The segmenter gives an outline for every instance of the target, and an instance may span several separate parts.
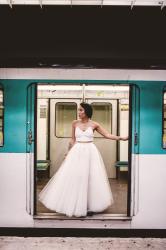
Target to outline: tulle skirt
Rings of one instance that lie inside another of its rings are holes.
[[[108,179],[104,163],[100,153],[96,146],[92,143],[75,143],[68,153],[65,159],[61,165],[58,170],[48,182],[39,194],[39,199],[47,208],[52,210],[66,215],[70,217],[74,216],[79,217],[86,216],[88,211],[101,212],[108,208],[114,202],[110,185]]]

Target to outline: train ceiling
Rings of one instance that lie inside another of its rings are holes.
[[[11,2],[6,0],[6,4],[0,6],[0,67],[84,67],[129,68],[151,68],[153,69],[166,68],[166,34],[165,30],[166,24],[166,10],[165,1],[120,1],[116,0],[116,3],[125,2],[128,6],[104,6],[106,5],[91,6],[43,5],[17,5],[17,0]],[[137,6],[138,2],[149,3],[149,6]],[[114,2],[104,0],[103,4],[107,2]],[[8,3],[12,3],[12,9],[10,7]],[[150,7],[150,2],[155,4]]]

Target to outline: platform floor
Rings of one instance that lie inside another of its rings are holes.
[[[151,250],[162,250],[166,249],[166,238],[109,238],[111,237],[105,238],[87,238],[63,237],[30,237],[26,238],[22,237],[0,237],[0,249],[5,250],[130,250],[128,249],[137,250],[139,249],[142,250],[146,249]]]

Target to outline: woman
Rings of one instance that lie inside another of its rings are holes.
[[[72,216],[81,217],[94,212],[101,212],[108,208],[113,202],[113,198],[105,167],[100,153],[93,142],[93,138],[95,130],[106,138],[113,140],[127,140],[129,137],[123,137],[110,134],[98,123],[91,120],[93,110],[90,104],[85,103],[81,103],[78,110],[79,120],[74,120],[72,123],[72,138],[69,144],[69,149],[65,159],[59,169],[49,181],[40,193],[39,196],[39,200],[48,208],[52,210],[66,215],[70,217]]]

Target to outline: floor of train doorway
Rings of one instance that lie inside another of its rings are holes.
[[[63,153],[60,147],[68,144],[69,135],[66,139],[64,135],[56,136],[59,131],[57,128],[61,128],[60,124],[56,124],[56,112],[62,112],[62,109],[68,112],[68,105],[65,108],[65,104],[70,104],[72,113],[74,108],[76,113],[80,100],[82,100],[82,90],[79,86],[75,87],[74,92],[79,92],[75,94],[69,89],[63,93],[63,86],[59,84],[60,85],[43,85],[41,89],[38,88],[37,121],[37,160],[42,160],[43,154],[45,160],[51,160],[51,166],[55,167],[55,162],[59,168],[60,164],[59,158],[63,158]],[[112,205],[105,210],[99,213],[94,213],[91,219],[109,219],[117,217],[124,218],[128,218],[130,189],[130,171],[129,173],[130,166],[128,166],[127,172],[124,166],[121,171],[119,171],[117,176],[115,165],[116,161],[123,161],[123,150],[127,148],[126,154],[128,155],[128,146],[124,146],[123,142],[118,142],[111,146],[111,159],[105,159],[106,155],[110,155],[107,151],[107,145],[103,143],[107,141],[101,143],[102,138],[96,136],[94,141],[100,152],[104,147],[105,151],[102,155],[105,161],[108,175],[108,179],[112,190],[114,201],[113,205]],[[129,86],[125,86],[115,85],[105,86],[105,94],[104,91],[104,85],[98,86],[98,91],[89,88],[86,93],[85,86],[83,96],[88,98],[85,100],[92,105],[95,112],[94,120],[100,123],[100,121],[96,120],[99,117],[104,118],[97,112],[106,112],[105,117],[107,122],[111,119],[111,123],[103,125],[107,128],[110,124],[111,128],[110,133],[124,135],[124,134],[119,131],[127,125],[126,131],[128,131],[129,121]],[[50,168],[49,173],[46,172],[44,176],[40,175],[38,170],[36,168],[35,191],[35,216],[37,217],[46,218],[69,219],[69,217],[46,208],[38,199],[38,195],[56,171],[57,169]],[[56,160],[52,160],[51,155],[57,151],[60,152]],[[65,123],[65,129],[68,130],[71,125],[71,121],[67,121],[67,127]],[[51,145],[58,145],[58,151],[55,147],[51,152]],[[123,124],[119,123],[120,119],[120,114],[123,120],[124,118]],[[112,172],[109,172],[109,164],[111,164]],[[52,140],[50,135],[54,135],[56,139]],[[63,113],[60,113],[58,117],[61,119]],[[59,142],[62,136],[63,143]],[[75,220],[80,218],[72,216]],[[107,106],[103,110],[103,104]],[[126,120],[126,110],[128,114]],[[45,140],[45,149],[43,143]],[[130,162],[129,158],[125,159]],[[55,90],[56,86],[58,86],[57,90]],[[113,154],[113,146],[115,150]],[[54,116],[51,118],[51,113]],[[89,215],[84,219],[89,218]],[[103,124],[104,120],[101,121]]]
[[[103,210],[102,214],[107,215],[111,214],[115,214],[119,216],[125,216],[127,213],[127,192],[128,180],[127,173],[125,172],[123,172],[119,174],[118,179],[110,179],[109,177],[109,181],[113,195],[114,199],[114,204],[104,211]],[[37,201],[37,207],[38,215],[47,215],[52,214],[58,216],[65,216],[59,213],[55,213],[55,212],[48,209],[39,201]],[[48,178],[39,178],[37,181],[37,196],[39,193],[49,180]],[[102,213],[97,213],[92,216],[93,217],[98,214],[98,215]]]

